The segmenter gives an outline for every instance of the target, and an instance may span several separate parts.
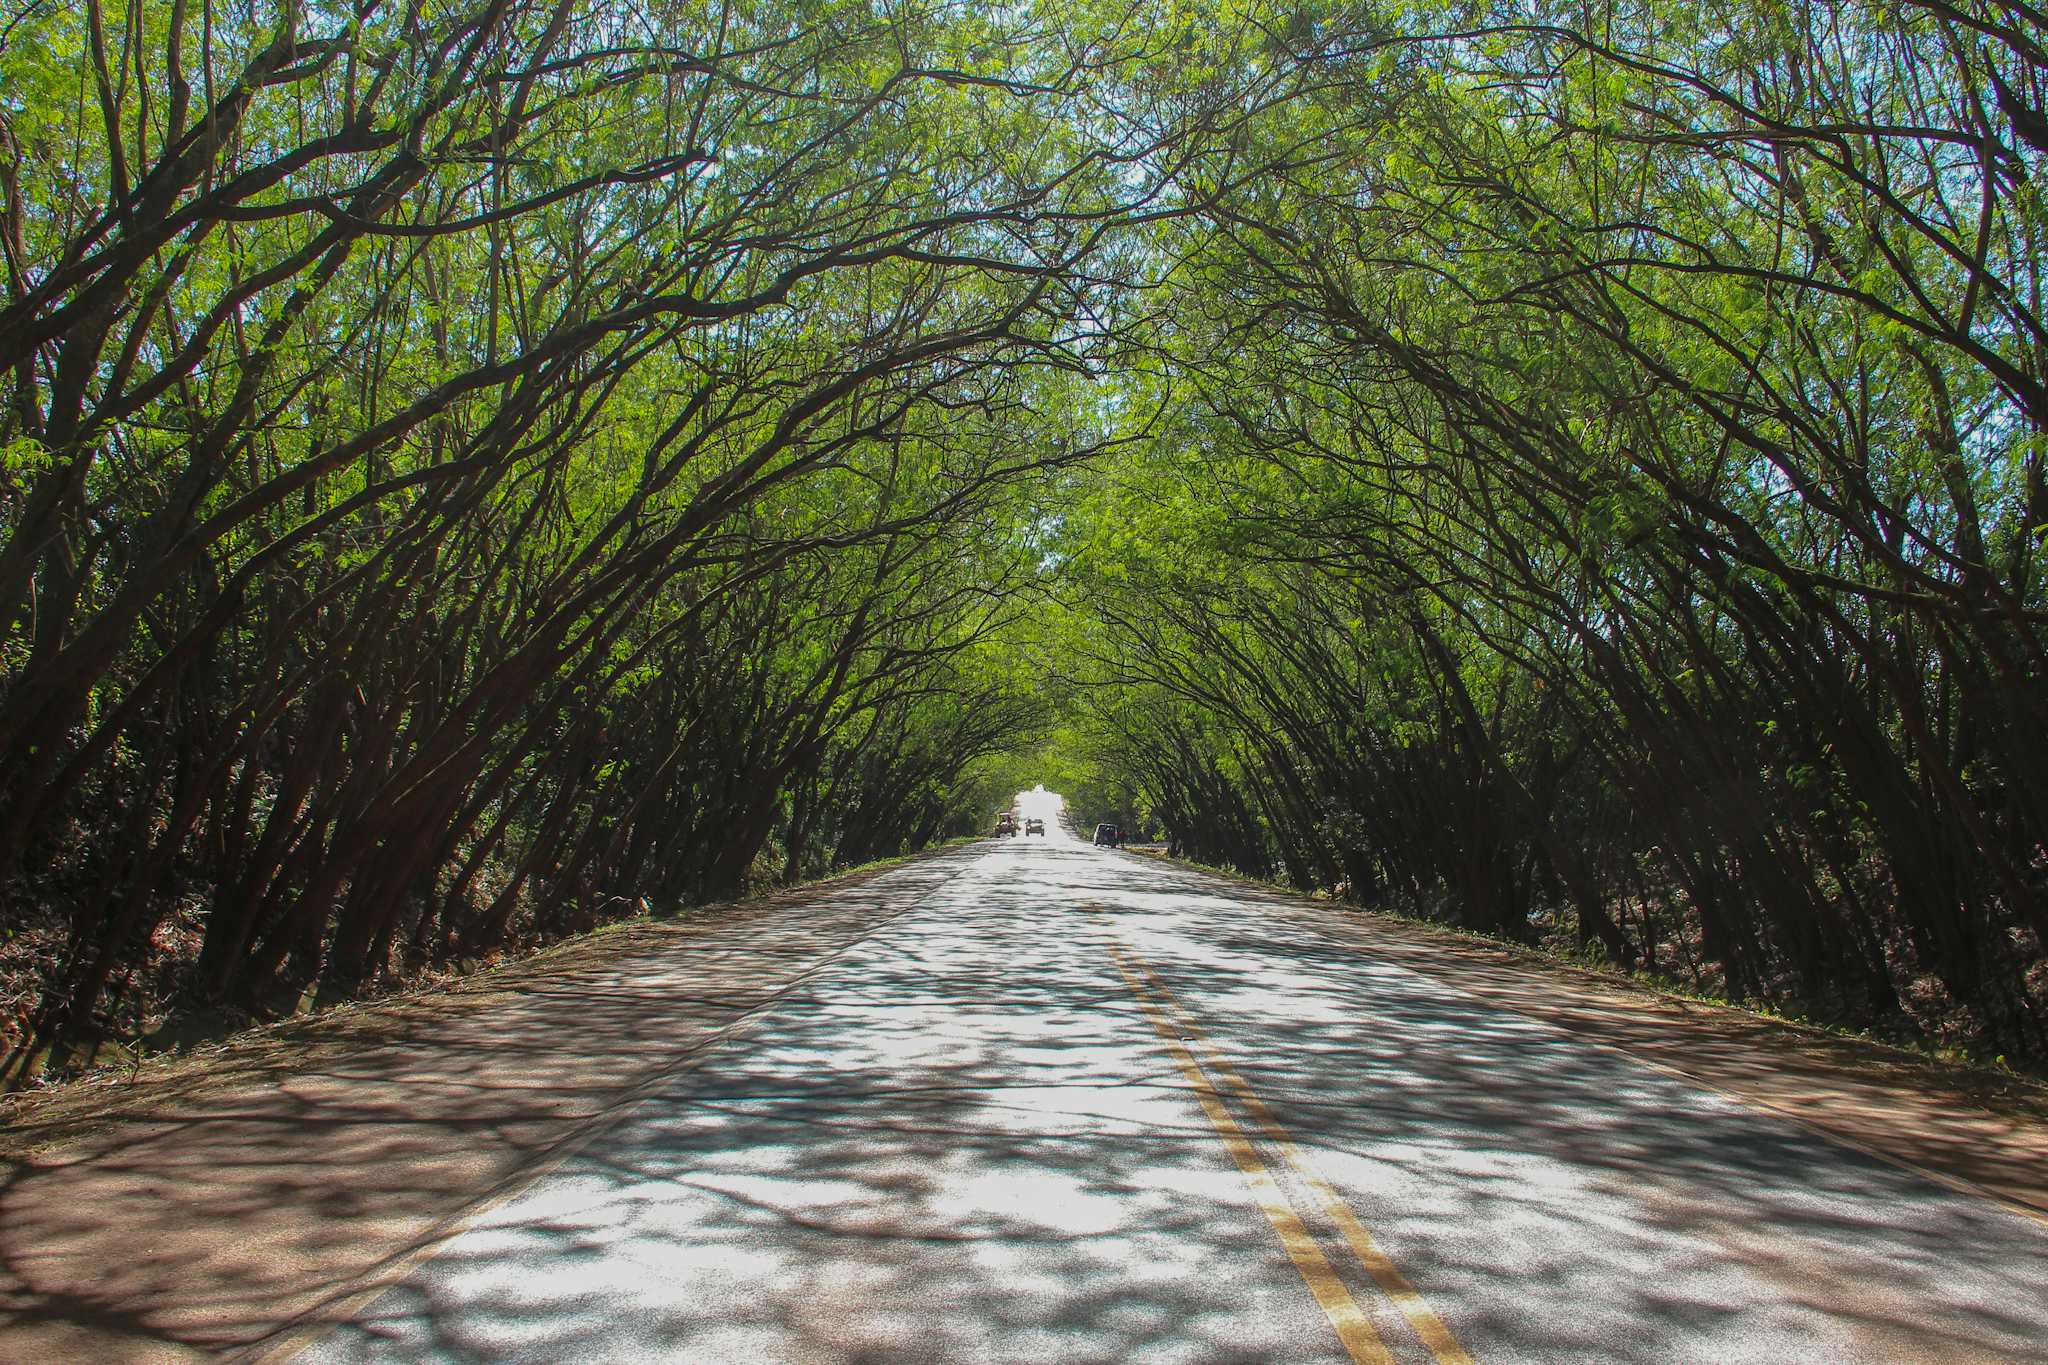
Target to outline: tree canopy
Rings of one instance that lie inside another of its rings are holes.
[[[1130,0],[752,0],[465,0],[427,5],[87,1],[21,8],[0,38],[0,360],[0,859],[10,1080],[178,1001],[264,1012],[382,978],[981,829],[1025,753],[1068,773],[1082,811],[1158,828],[1189,856],[1838,1017],[2025,1057],[2048,1055],[2048,717],[2041,174],[2048,170],[2048,24],[2005,1],[1151,4]]]

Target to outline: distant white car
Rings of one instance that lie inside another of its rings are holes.
[[[1034,817],[1028,817],[1025,822],[1024,832],[1027,836],[1033,834],[1044,836],[1046,832],[1044,821],[1040,818]]]

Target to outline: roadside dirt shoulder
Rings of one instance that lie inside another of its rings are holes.
[[[1338,944],[1410,968],[1587,1041],[1626,1052],[1641,1062],[1937,1181],[1994,1199],[2018,1214],[2048,1223],[2048,1088],[2008,1074],[1947,1064],[1877,1042],[1835,1035],[1726,1006],[1696,1001],[1413,921],[1338,907],[1186,864],[1169,863],[1192,876],[1228,885],[1234,895],[1297,919]]]
[[[268,1348],[289,1323],[308,1321],[375,1290],[476,1208],[517,1187],[638,1099],[648,1086],[696,1063],[709,1047],[828,960],[971,864],[982,850],[971,846],[726,908],[706,918],[640,925],[579,940],[446,991],[339,1010],[242,1038],[214,1055],[144,1070],[122,1093],[61,1095],[12,1117],[7,1141],[21,1154],[0,1159],[0,1360],[167,1360]]]

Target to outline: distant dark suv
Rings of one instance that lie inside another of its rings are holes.
[[[1109,823],[1100,823],[1095,828],[1093,842],[1096,846],[1117,847],[1120,842],[1120,830],[1117,825]]]
[[[1024,832],[1027,836],[1033,834],[1044,836],[1046,832],[1044,821],[1040,818],[1030,817],[1025,820]]]

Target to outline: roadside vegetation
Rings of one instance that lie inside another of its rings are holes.
[[[1546,937],[1734,999],[2014,1057],[2048,1053],[2048,674],[2044,674],[2043,284],[2043,27],[2016,5],[1623,5],[1468,16],[1441,42],[1395,45],[1321,33],[1318,87],[1247,128],[1247,157],[1286,163],[1170,231],[1177,260],[1155,373],[1174,387],[1172,429],[1143,453],[1077,480],[1066,562],[1084,750],[1128,783],[1186,856],[1532,943]]]
[[[1088,120],[1128,75],[1116,15],[1070,51],[1032,38],[1034,20],[872,7],[518,0],[335,7],[177,0],[115,8],[27,6],[5,32],[0,347],[6,366],[0,822],[9,1083],[175,998],[285,1011],[313,984],[345,993],[384,974],[575,931],[619,910],[730,896],[764,863],[783,876],[916,846],[963,827],[960,776],[1014,731],[1021,708],[996,642],[1036,584],[1034,478],[1099,448],[1080,381],[1114,354],[1129,261],[1118,234],[1159,199],[1189,119]]]
[[[1034,754],[1073,777],[1079,813],[1158,830],[1189,856],[1527,941],[1560,933],[1624,966],[1687,974],[1705,989],[2022,1056],[2048,1056],[2048,707],[2041,176],[2048,171],[2048,25],[2008,2],[1171,5],[1063,0],[995,7],[849,0],[464,0],[433,6],[85,2],[22,7],[0,37],[0,352],[9,380],[0,451],[0,1083],[19,1084],[175,1007],[286,1013],[297,1003],[979,830]]]

